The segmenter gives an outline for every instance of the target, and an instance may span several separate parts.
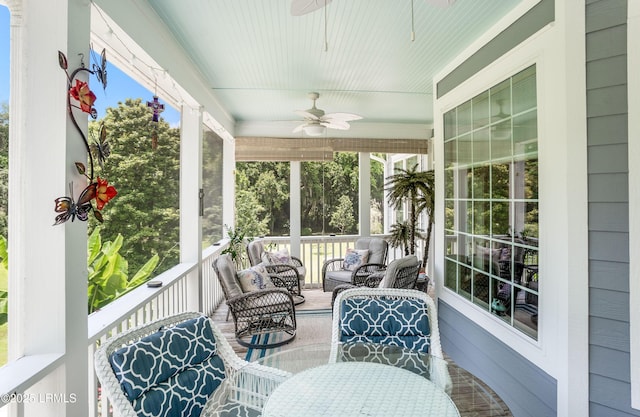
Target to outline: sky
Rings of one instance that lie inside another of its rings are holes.
[[[153,99],[154,94],[130,78],[109,62],[107,68],[107,87],[105,92],[94,76],[90,77],[89,83],[91,89],[97,97],[94,106],[97,111],[99,119],[106,115],[106,107],[116,107],[119,102],[124,102],[126,98],[141,98],[144,103]],[[0,103],[9,103],[9,42],[10,38],[9,21],[9,12],[7,7],[0,5]],[[161,97],[159,101],[165,105],[165,110],[159,116],[164,119],[173,127],[179,126],[180,116],[179,112],[164,102]],[[51,64],[58,67],[57,57]],[[84,62],[88,66],[91,62]],[[109,54],[107,49],[107,59]]]

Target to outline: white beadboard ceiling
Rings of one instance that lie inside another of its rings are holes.
[[[447,0],[413,0],[413,23],[415,38],[412,42],[412,0],[334,0],[324,8],[302,16],[291,16],[289,0],[147,0],[205,79],[220,104],[236,121],[234,132],[236,136],[299,137],[302,133],[292,134],[292,130],[301,120],[292,111],[311,108],[307,93],[313,91],[321,93],[316,105],[327,112],[346,112],[361,115],[364,119],[352,122],[350,131],[329,130],[328,136],[357,137],[388,137],[429,138],[432,122],[433,76],[501,18],[519,4],[522,0],[457,0],[447,7]]]

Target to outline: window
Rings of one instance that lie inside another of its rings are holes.
[[[537,125],[536,69],[535,64],[461,104],[444,114],[445,257],[445,286],[533,339],[538,339],[538,287],[540,280],[538,272],[538,162]]]

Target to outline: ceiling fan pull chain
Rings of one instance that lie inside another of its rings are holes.
[[[326,0],[325,0],[324,13],[324,34],[325,52],[329,51],[328,50],[327,29],[327,6],[326,8],[327,3]]]
[[[415,36],[414,17],[414,0],[411,0],[411,40],[412,42],[415,41]]]

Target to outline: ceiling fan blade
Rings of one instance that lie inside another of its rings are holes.
[[[307,124],[306,122],[295,127],[292,132],[295,133],[297,133],[303,130],[303,129]]]
[[[330,3],[333,0],[292,0],[291,5],[291,14],[294,16],[299,16],[310,13],[323,7]]]
[[[307,111],[301,110],[297,110],[293,112],[307,119],[316,121],[321,120],[317,116]]]
[[[340,130],[347,130],[351,127],[350,126],[347,122],[339,120],[325,120],[320,122],[320,124],[328,128]]]
[[[328,113],[330,114],[325,114],[322,119],[325,120],[331,121],[336,120],[338,120],[346,122],[351,121],[358,120],[362,119],[362,117],[358,115],[347,113]]]

